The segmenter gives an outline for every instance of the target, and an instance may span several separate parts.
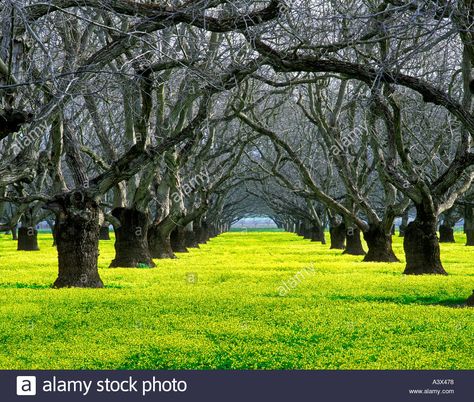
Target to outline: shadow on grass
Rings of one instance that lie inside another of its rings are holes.
[[[52,289],[52,285],[50,284],[46,284],[24,283],[20,283],[16,282],[18,283],[0,283],[0,289]],[[106,284],[103,288],[120,289],[124,288],[124,286],[116,284],[110,283],[112,284]]]
[[[47,289],[51,288],[51,285],[42,284],[28,283],[0,283],[0,289]]]
[[[444,299],[432,296],[372,296],[368,295],[364,296],[354,296],[338,295],[328,297],[332,300],[338,300],[360,302],[368,302],[389,303],[402,304],[406,305],[411,304],[444,306],[446,307],[457,308],[466,306],[466,298],[456,297]]]

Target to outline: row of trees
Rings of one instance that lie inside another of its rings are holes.
[[[472,100],[474,51],[472,2],[359,0],[341,1],[171,1],[52,0],[44,3],[5,1],[1,7],[0,87],[2,105],[0,109],[0,218],[5,228],[21,223],[19,236],[25,239],[40,220],[52,222],[59,258],[59,274],[55,286],[102,287],[96,266],[100,228],[113,224],[116,234],[116,256],[111,266],[154,266],[153,258],[169,258],[229,227],[231,223],[248,213],[266,214],[287,229],[324,243],[324,228],[330,226],[331,246],[371,261],[398,261],[390,243],[395,219],[401,216],[406,260],[405,274],[444,274],[437,233],[439,223],[442,240],[451,240],[454,223],[463,218],[469,246],[474,243],[473,190],[474,169]],[[367,243],[367,252],[362,248],[361,233]]]

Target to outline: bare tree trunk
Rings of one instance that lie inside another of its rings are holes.
[[[439,243],[455,243],[454,232],[454,227],[457,220],[455,217],[455,212],[453,208],[452,208],[444,212],[443,217],[442,223],[439,228]]]
[[[330,249],[344,249],[345,247],[345,225],[342,221],[342,223],[331,225],[330,230],[330,236],[331,242]]]
[[[474,246],[474,207],[469,205],[466,205],[464,211],[464,231],[466,234],[467,239],[466,246]]]
[[[364,232],[364,238],[368,246],[368,250],[363,261],[368,262],[397,262],[399,261],[392,249],[392,237],[391,233],[386,233],[382,225],[380,224],[370,224],[368,231]]]
[[[12,240],[17,241],[18,239],[17,229],[17,225],[15,225],[11,228],[12,236]]]
[[[208,235],[209,239],[216,237],[219,234],[217,229],[215,225],[213,224],[208,224]]]
[[[57,247],[57,223],[55,222],[52,229],[53,242],[52,246],[55,247]]]
[[[97,263],[98,259],[99,216],[100,212],[99,207],[94,200],[86,199],[72,203],[68,200],[59,200],[62,205],[62,211],[57,215],[56,224],[56,238],[58,254],[58,277],[52,286],[58,288],[69,287],[100,288],[104,286],[99,275]]]
[[[197,238],[199,243],[202,244],[206,244],[207,242],[210,238],[209,232],[209,228],[207,222],[203,221],[199,224],[199,225],[197,229]]]
[[[176,258],[171,246],[170,236],[169,232],[164,230],[159,224],[155,224],[150,227],[148,235],[149,248],[151,256],[154,258],[163,259],[169,258],[172,259]]]
[[[454,231],[453,227],[444,223],[440,225],[439,231],[440,235],[439,240],[440,243],[455,243],[454,232]]]
[[[474,246],[474,230],[468,230],[470,231],[466,231],[466,246]]]
[[[199,243],[197,242],[197,238],[195,232],[186,230],[185,233],[185,247],[188,248],[199,248]]]
[[[408,214],[408,208],[403,214],[401,223],[399,227],[399,237],[404,237],[406,228],[408,224],[409,215]]]
[[[363,248],[360,235],[360,229],[355,227],[351,227],[346,230],[346,247],[343,254],[356,255],[364,255],[366,254]]]
[[[311,241],[314,242],[321,242],[322,244],[326,244],[325,236],[324,232],[324,228],[315,224],[313,224],[311,228]]]
[[[150,255],[148,245],[148,217],[145,213],[133,208],[120,208],[113,209],[112,215],[120,221],[121,225],[115,229],[116,238],[115,243],[116,256],[110,265],[111,268],[116,267],[139,267],[143,266],[154,267],[156,266]]]
[[[192,222],[186,226],[185,231],[185,247],[194,248],[199,248],[199,245],[196,234],[194,230],[194,222]]]
[[[102,225],[100,229],[99,240],[110,240],[109,226],[108,224],[106,225]]]
[[[305,220],[303,222],[303,227],[302,234],[304,239],[311,239],[312,241],[312,226],[309,221]]]
[[[302,221],[298,221],[296,225],[296,234],[299,236],[304,236],[304,225]]]
[[[185,228],[181,226],[177,226],[171,233],[170,238],[171,242],[171,246],[174,252],[189,252],[186,248],[186,239]]]
[[[204,229],[201,223],[196,223],[195,225],[194,223],[193,229],[196,239],[197,243],[200,244],[206,244],[207,240],[207,237]]]
[[[34,227],[20,227],[18,231],[18,244],[17,251],[38,251],[39,249],[38,242],[37,238],[38,232]]]
[[[440,258],[440,251],[436,228],[436,224],[437,218],[434,213],[425,210],[422,205],[416,205],[417,213],[415,220],[408,225],[406,231],[404,239],[404,247],[406,258],[406,267],[404,273],[417,275],[424,274],[440,274],[445,275],[447,274],[442,265]]]

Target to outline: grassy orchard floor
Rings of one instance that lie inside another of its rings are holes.
[[[49,234],[40,234],[41,252],[17,252],[10,237],[0,235],[0,369],[428,369],[474,369],[474,309],[454,307],[465,301],[474,287],[474,248],[465,248],[463,235],[457,235],[457,245],[442,245],[442,257],[449,276],[401,276],[404,264],[362,263],[361,257],[343,256],[323,245],[311,243],[292,234],[247,232],[224,234],[188,254],[179,254],[179,259],[159,261],[156,269],[107,269],[114,254],[112,241],[101,242],[100,274],[106,285],[106,289],[49,289],[56,276],[56,253]],[[296,273],[313,264],[314,274],[306,275],[297,288],[284,297],[279,296],[278,289],[284,281],[288,282]],[[395,251],[399,257],[403,257],[401,241],[395,236]],[[188,272],[197,274],[197,283],[191,284],[185,279]]]

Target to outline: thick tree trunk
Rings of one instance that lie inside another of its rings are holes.
[[[399,237],[404,237],[406,228],[406,224],[405,226],[402,222],[402,224],[400,224],[399,229]]]
[[[474,207],[472,206],[466,205],[464,211],[464,231],[466,234],[467,240],[466,242],[466,246],[474,246]]]
[[[343,254],[356,255],[364,255],[366,254],[363,248],[360,235],[360,228],[351,228],[346,229],[346,247]]]
[[[302,221],[298,221],[298,223],[296,225],[296,234],[299,236],[304,236],[304,225]]]
[[[57,226],[59,226],[55,223],[52,230],[53,242],[52,246],[55,247],[57,246]]]
[[[184,237],[185,235],[185,247],[190,248],[199,248],[198,240],[196,234],[194,230],[194,222],[191,222],[186,225],[185,230]]]
[[[176,258],[171,246],[170,237],[169,233],[165,235],[162,230],[159,226],[159,224],[155,224],[150,227],[148,235],[149,248],[151,256],[154,258],[163,259],[167,258],[172,259]]]
[[[52,237],[53,237],[53,242],[52,246],[54,247],[56,246],[56,242],[55,237],[56,236],[55,229],[55,223],[53,221],[49,220],[47,220],[47,223],[50,229]]]
[[[62,210],[57,217],[55,226],[58,255],[58,262],[59,270],[58,277],[52,286],[58,288],[69,287],[98,288],[104,287],[102,281],[99,275],[97,266],[99,251],[98,252],[99,239],[99,207],[95,201],[87,199],[71,203],[71,199],[61,200]]]
[[[208,240],[209,242],[210,237],[208,224],[206,223],[201,223],[199,236],[198,237],[198,242],[201,244],[206,244]]]
[[[34,227],[20,227],[18,230],[18,244],[17,251],[38,251],[39,249],[37,237],[38,233]]]
[[[455,243],[454,232],[453,227],[451,227],[445,224],[441,224],[439,230],[440,235],[439,240],[440,243]]]
[[[364,238],[368,246],[368,250],[363,260],[366,262],[397,262],[399,261],[392,249],[392,235],[389,233],[385,233],[381,225],[370,224],[368,231],[364,232]]]
[[[345,247],[345,223],[341,223],[336,225],[331,225],[330,230],[330,236],[331,242],[330,249],[344,249]]]
[[[474,246],[474,230],[466,230],[466,246]]]
[[[399,227],[399,237],[404,237],[406,228],[408,224],[409,215],[408,214],[408,210],[406,210],[403,214],[401,223]]]
[[[304,239],[311,239],[312,241],[312,229],[310,224],[306,221],[303,222],[302,230],[302,234]]]
[[[100,230],[99,239],[100,240],[110,240],[109,225],[103,225],[105,226],[101,226]]]
[[[195,224],[193,228],[193,230],[196,240],[198,244],[205,244],[207,241],[207,237],[204,229],[202,225],[200,224]]]
[[[288,230],[289,232],[294,233],[296,234],[297,226],[295,222],[290,222],[288,225]]]
[[[322,244],[326,244],[324,229],[320,226],[316,225],[312,225],[311,234],[311,241],[314,242],[321,242]]]
[[[194,231],[195,230],[186,230],[185,233],[185,247],[190,248],[199,248],[199,244],[197,240],[197,237]]]
[[[208,224],[208,235],[209,239],[216,237],[218,234],[217,230],[214,224]]]
[[[115,248],[116,254],[115,258],[110,265],[111,268],[120,267],[156,267],[149,252],[147,233],[148,235],[148,218],[147,214],[135,209],[125,208],[116,208],[112,211],[112,215],[120,221],[121,225],[115,229]]]
[[[433,213],[425,212],[422,205],[417,206],[417,215],[414,221],[410,223],[407,227],[404,239],[404,249],[406,257],[406,265],[404,274],[412,274],[416,275],[425,274],[447,274],[442,265],[440,258],[440,249],[436,229],[436,217]]]
[[[171,233],[170,238],[172,250],[175,252],[189,252],[186,248],[186,241],[185,228],[181,226],[177,226]]]

